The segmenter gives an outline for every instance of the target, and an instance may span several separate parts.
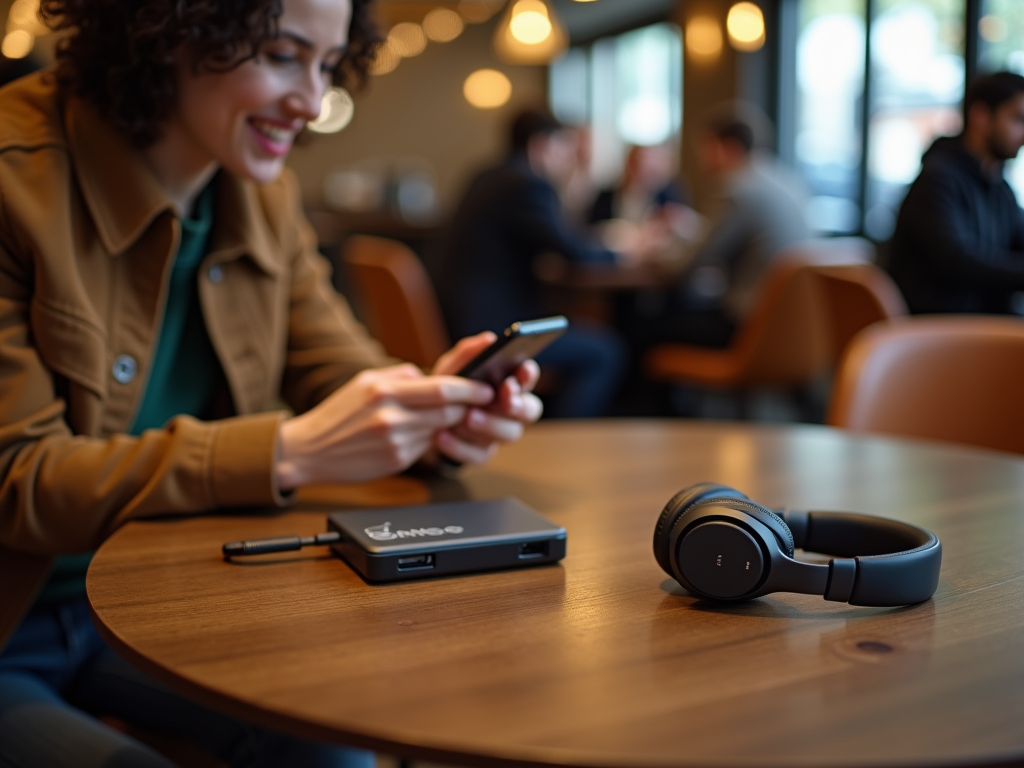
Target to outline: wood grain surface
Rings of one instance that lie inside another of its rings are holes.
[[[342,561],[322,549],[225,563],[219,549],[226,540],[324,531],[324,508],[275,515],[247,513],[130,523],[99,550],[88,573],[88,594],[103,635],[130,659],[180,690],[245,718],[301,734],[415,758],[469,765],[628,766],[978,766],[1024,764],[1024,462],[1008,454],[916,442],[854,436],[821,427],[608,420],[541,423],[487,465],[429,485],[433,499],[517,497],[568,529],[568,556],[558,565],[379,586],[368,585]],[[692,598],[658,568],[651,552],[653,526],[664,504],[679,487],[706,480],[732,485],[767,506],[856,511],[895,517],[931,528],[943,541],[944,559],[938,592],[925,604],[897,609],[859,608],[811,596],[779,594],[724,608]]]

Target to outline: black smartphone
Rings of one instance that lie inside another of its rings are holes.
[[[564,333],[568,326],[568,319],[562,315],[517,322],[508,327],[500,337],[457,373],[461,376],[485,382],[497,387],[525,361],[536,356],[539,352]]]

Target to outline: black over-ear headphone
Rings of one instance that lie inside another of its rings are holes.
[[[934,533],[908,523],[868,515],[840,512],[775,512],[754,502],[736,489],[712,483],[701,483],[681,490],[665,505],[654,531],[654,551],[658,564],[692,594],[717,601],[742,601],[777,591],[822,595],[827,600],[862,606],[893,606],[919,603],[931,597],[937,586],[941,561],[941,545]],[[814,564],[793,559],[796,548],[834,556],[827,564]]]

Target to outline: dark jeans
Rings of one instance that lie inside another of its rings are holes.
[[[543,368],[550,365],[557,384],[555,391],[545,398],[545,415],[554,418],[586,418],[606,415],[615,397],[626,370],[628,355],[626,344],[616,331],[603,327],[574,324],[559,338],[537,356],[537,361]]]
[[[0,765],[4,768],[172,768],[170,760],[96,718],[107,717],[188,741],[230,766],[303,766],[349,768],[372,768],[376,762],[372,753],[300,740],[235,720],[171,692],[125,662],[103,643],[91,621],[85,598],[32,610],[0,657]]]

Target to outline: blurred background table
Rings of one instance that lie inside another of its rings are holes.
[[[219,549],[224,540],[322,531],[325,505],[312,504],[283,514],[242,513],[129,523],[107,540],[92,562],[87,585],[96,620],[108,642],[141,667],[185,693],[246,718],[301,734],[414,758],[469,765],[630,766],[986,766],[1020,764],[1024,757],[1024,461],[1007,454],[928,443],[861,437],[822,427],[610,420],[541,423],[485,467],[465,469],[460,478],[390,491],[387,500],[518,497],[568,530],[568,557],[559,565],[372,587],[325,549],[225,563]],[[944,564],[937,594],[923,605],[894,609],[860,608],[803,595],[780,594],[725,608],[693,599],[659,569],[650,551],[654,524],[664,504],[679,487],[708,479],[735,486],[766,505],[859,511],[897,517],[932,529],[944,542]]]
[[[648,300],[663,301],[662,297],[678,279],[679,271],[671,262],[649,262],[632,264],[570,263],[554,255],[539,261],[536,266],[537,273],[548,292],[548,303],[573,318],[583,318],[611,326],[620,325],[622,313],[627,311],[633,302]]]

